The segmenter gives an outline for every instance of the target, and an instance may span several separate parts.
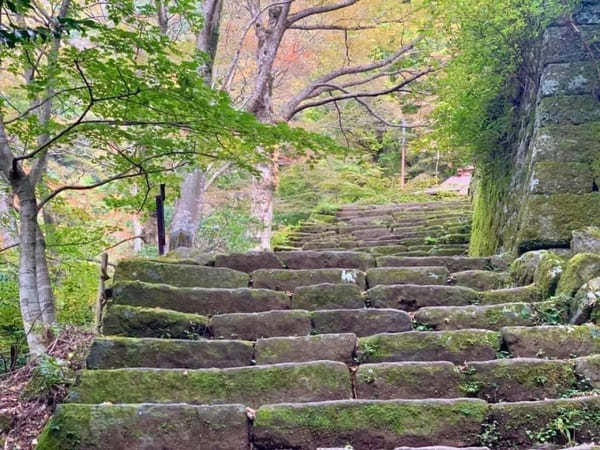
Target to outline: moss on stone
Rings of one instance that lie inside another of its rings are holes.
[[[600,276],[600,254],[584,253],[573,256],[567,264],[566,268],[559,281],[557,290],[557,294],[572,297],[587,281]]]
[[[332,400],[349,399],[351,395],[349,374],[345,364],[332,362],[316,362],[299,364],[287,364],[230,369],[172,370],[136,369],[101,370],[87,371],[82,372],[78,386],[72,389],[69,395],[69,401],[79,403],[177,403],[200,404],[221,404],[240,403],[255,407],[268,403],[279,403],[291,398],[298,402],[319,400],[325,398]]]
[[[480,293],[480,303],[484,305],[489,305],[509,303],[532,303],[541,301],[542,299],[540,291],[536,285],[532,284],[532,285],[520,287],[486,291]]]
[[[542,256],[536,268],[534,275],[534,281],[544,299],[548,298],[554,295],[558,286],[558,284],[566,268],[566,260],[562,258],[555,253],[550,251],[543,251]]]
[[[103,316],[102,330],[104,335],[116,335],[134,337],[145,337],[187,339],[199,339],[208,335],[208,318],[200,315],[190,314],[155,308],[142,308],[119,305],[112,305],[107,308]]]

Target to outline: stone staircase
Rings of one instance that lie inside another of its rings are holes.
[[[305,224],[293,239],[299,250],[263,253],[122,261],[117,268],[111,303],[103,316],[103,336],[94,340],[85,370],[40,437],[38,449],[208,449],[212,450],[353,448],[374,450],[434,446],[516,448],[533,448],[537,442],[554,442],[558,447],[600,439],[600,400],[589,392],[600,384],[600,329],[589,326],[569,327],[544,325],[554,305],[543,301],[535,286],[513,286],[500,258],[466,258],[470,223],[469,204],[457,202],[345,208],[316,222]]]

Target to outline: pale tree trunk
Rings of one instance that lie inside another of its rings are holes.
[[[134,236],[140,236],[144,234],[144,230],[140,218],[141,217],[137,214],[132,217],[132,224],[133,232]],[[133,242],[133,250],[135,254],[139,253],[143,250],[144,242],[143,238],[136,238]]]
[[[258,72],[255,83],[254,91],[248,102],[247,110],[255,115],[262,123],[275,123],[275,117],[272,98],[273,78],[273,66],[284,34],[287,28],[287,20],[290,10],[290,3],[272,8],[268,11],[268,25],[263,24],[262,20],[257,21],[254,29],[258,40],[257,55]],[[253,177],[252,186],[251,209],[251,218],[254,223],[252,237],[257,243],[256,250],[271,250],[271,245],[274,201],[274,197],[278,184],[278,152],[268,155],[260,149],[256,149],[269,160],[256,166],[256,169],[261,176]],[[253,2],[251,12],[255,17],[260,14],[260,2]]]
[[[175,210],[169,233],[169,247],[171,251],[180,247],[193,247],[194,240],[202,218],[202,211],[204,204],[204,199],[206,191],[214,181],[215,177],[209,170],[197,169],[185,175],[180,188],[180,197],[176,203]],[[196,48],[198,52],[204,53],[206,59],[198,69],[208,86],[212,85],[214,61],[217,50],[219,38],[219,31],[223,6],[223,0],[205,0],[202,7],[204,22],[203,29],[199,31],[196,37]],[[217,177],[221,175],[227,167],[217,170]]]
[[[0,239],[2,240],[0,247],[5,248],[18,244],[18,231],[14,213],[14,209],[12,195],[7,192],[0,191]]]

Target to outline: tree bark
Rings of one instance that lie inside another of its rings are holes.
[[[11,193],[0,191],[0,218],[0,236],[1,242],[0,247],[4,248],[12,246],[18,243],[18,231],[14,213],[14,208]]]
[[[207,183],[211,173],[202,169],[198,169],[186,174],[180,188],[180,197],[176,203],[174,215],[169,234],[169,251],[181,247],[193,248],[194,240],[201,221],[205,193],[211,183]],[[204,53],[206,59],[197,69],[203,77],[207,85],[212,86],[214,63],[218,45],[219,34],[223,5],[223,0],[205,0],[202,7],[204,22],[203,29],[199,31],[196,37],[196,51]]]

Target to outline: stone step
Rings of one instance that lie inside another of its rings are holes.
[[[458,272],[468,270],[485,270],[490,269],[492,265],[490,258],[451,257],[439,257],[435,256],[416,258],[392,256],[377,258],[376,262],[378,267],[407,267],[416,266],[420,267],[433,266],[444,266],[451,272]]]
[[[331,268],[354,269],[365,271],[377,265],[373,256],[358,252],[352,252],[348,251],[342,252],[325,252],[303,251],[294,251],[290,252],[281,252],[277,255],[287,269],[312,269]]]
[[[497,448],[517,448],[526,449],[539,445],[538,441],[552,442],[564,446],[569,442],[591,442],[597,440],[600,435],[600,396],[571,399],[559,399],[528,402],[502,403],[491,405],[488,420],[488,431],[494,434]]]
[[[431,266],[429,267],[417,267],[377,268],[371,269],[367,271],[367,282],[369,287],[372,288],[382,285],[400,285],[404,284],[437,285],[446,285],[450,274],[447,268],[442,266]]]
[[[362,290],[358,285],[352,284],[337,284],[325,283],[323,284],[308,286],[303,286],[296,289],[292,296],[291,304],[294,309],[315,310],[342,309],[359,309],[365,307],[365,301],[362,294]]]
[[[467,287],[481,291],[486,291],[500,289],[509,287],[512,282],[509,272],[496,272],[484,270],[468,270],[459,272],[452,273],[449,279],[449,283],[452,284]]]
[[[364,290],[366,286],[366,278],[365,273],[356,269],[323,269],[291,270],[264,269],[252,272],[253,287],[278,291],[294,292],[297,288],[305,286],[310,286],[327,283],[333,284],[342,283],[355,284]]]
[[[207,448],[214,450],[250,449],[248,420],[245,405],[196,406],[184,404],[172,404],[160,405],[154,404],[110,405],[64,404],[59,406],[38,440],[37,450],[69,449],[74,450],[103,449],[142,449],[149,450],[182,449]]]
[[[501,331],[504,342],[511,355],[515,357],[536,357],[564,359],[591,355],[600,353],[600,327],[589,325],[581,326],[551,326],[529,327],[505,327]]]
[[[418,446],[439,445],[462,447],[476,445],[481,428],[487,417],[489,405],[481,400],[467,399],[456,400],[394,400],[386,401],[364,400],[266,405],[257,410],[253,428],[254,446],[258,449],[315,449],[319,447],[344,447],[349,444],[356,450],[391,449],[404,445]]]
[[[481,294],[473,289],[457,286],[427,285],[417,285],[408,284],[404,285],[382,285],[369,289],[366,293],[366,300],[369,306],[375,308],[391,308],[409,311],[415,311],[422,307],[439,306],[465,306],[478,303],[480,302]]]
[[[355,360],[357,340],[356,335],[349,333],[343,334],[324,334],[312,336],[298,337],[281,337],[262,339],[257,340],[255,347],[255,360],[258,365],[283,363],[288,362],[305,362],[319,360],[339,361],[347,363],[351,363]]]
[[[541,302],[543,298],[539,289],[535,284],[526,286],[486,291],[480,293],[481,296],[480,303],[485,305],[489,305],[509,303],[532,303]]]
[[[87,404],[108,403],[183,403],[203,405],[240,403],[253,408],[270,403],[278,403],[293,399],[297,402],[352,399],[350,376],[347,366],[340,362],[320,361],[315,362],[273,365],[226,369],[201,369],[197,370],[177,369],[146,369],[89,370],[81,372],[78,384],[71,389],[67,401]]]
[[[102,328],[102,334],[107,335],[137,337],[187,339],[196,339],[209,336],[209,317],[155,308],[144,308],[119,305],[114,304],[107,307],[103,313]]]
[[[121,305],[144,307],[154,307],[187,313],[206,315],[240,312],[259,312],[283,309],[290,309],[292,300],[283,292],[278,292],[270,290],[245,288],[235,289],[181,288],[166,285],[145,283],[136,281],[131,282],[119,282],[115,284],[112,290],[113,303]]]
[[[223,368],[245,366],[252,364],[254,357],[254,342],[229,340],[187,340],[115,337],[94,338],[87,360],[87,369],[150,368],[184,368],[189,369],[212,368]]]
[[[225,288],[243,288],[249,286],[249,278],[248,274],[230,269],[212,267],[190,264],[169,263],[138,259],[129,259],[120,261],[115,272],[115,281],[136,281],[159,284],[167,284],[180,287]]]
[[[235,253],[226,255],[222,254],[216,255],[215,260],[215,266],[232,269],[243,272],[248,273],[261,269],[283,269],[284,265],[279,256],[279,254],[264,251],[264,252]]]
[[[578,376],[583,378],[584,372],[576,372],[576,362],[567,360],[515,359],[505,359],[495,361],[469,362],[462,366],[458,366],[449,362],[411,362],[368,364],[361,365],[356,372],[355,377],[356,394],[358,399],[412,399],[478,397],[491,403],[540,400],[561,397],[578,388]]]
[[[364,336],[368,336],[380,333],[395,333],[411,331],[412,327],[411,318],[406,312],[393,309],[351,309],[347,310],[316,311],[311,313],[313,329],[313,333],[325,334],[338,333],[352,333],[360,337]]]
[[[475,328],[499,331],[502,327],[513,326],[532,326],[539,325],[542,320],[540,310],[535,307],[553,306],[553,303],[541,303],[534,305],[527,303],[509,303],[496,305],[476,306],[427,307],[418,310],[414,316],[416,322],[437,331]]]
[[[501,348],[501,334],[492,331],[467,329],[455,331],[427,332],[384,333],[359,339],[358,358],[361,363],[394,362],[421,361],[447,361],[459,364],[469,361],[483,361],[495,359]]]

